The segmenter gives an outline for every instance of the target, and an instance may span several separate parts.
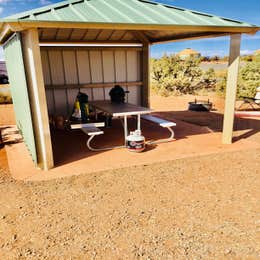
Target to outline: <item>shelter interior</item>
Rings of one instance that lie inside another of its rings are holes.
[[[116,83],[120,84],[124,89],[129,91],[127,98],[127,102],[140,105],[141,101],[141,75],[140,66],[141,60],[140,53],[141,49],[121,48],[115,49],[98,47],[92,48],[82,47],[76,49],[72,47],[41,47],[41,53],[43,70],[49,114],[64,115],[68,114],[74,103],[78,91],[84,92],[89,96],[89,100],[108,100],[111,87]]]
[[[142,105],[142,67],[142,43],[130,32],[123,30],[119,31],[115,30],[67,29],[40,29],[39,32],[40,43],[44,43],[41,47],[41,57],[48,109],[49,115],[69,115],[73,107],[78,91],[85,93],[89,96],[89,100],[109,100],[109,90],[117,83],[121,85],[125,90],[129,91],[127,98],[127,102],[137,105]],[[62,41],[65,43],[62,46],[58,43]],[[52,42],[52,44],[46,43],[47,41]],[[94,41],[96,44],[89,44]],[[85,46],[84,43],[90,43]],[[74,47],[71,43],[74,42]]]

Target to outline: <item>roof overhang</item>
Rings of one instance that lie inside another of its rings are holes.
[[[91,29],[114,30],[126,30],[138,32],[140,31],[148,40],[152,44],[173,41],[178,41],[188,39],[208,38],[234,34],[240,34],[244,33],[253,35],[260,30],[260,27],[254,26],[204,26],[190,25],[148,24],[115,23],[97,23],[56,21],[39,21],[5,20],[4,22],[0,22],[0,43],[3,44],[13,32],[23,31],[34,28],[47,28],[66,29],[70,28],[77,29]]]
[[[128,33],[127,39],[153,44],[162,42],[211,37],[215,37],[233,34],[254,34],[260,29],[258,26],[245,22],[223,17],[156,2],[149,0],[108,0],[104,1],[92,0],[85,1],[81,0],[68,0],[20,13],[7,17],[0,21],[0,43],[4,43],[12,32],[22,31],[34,28],[47,31],[52,29],[56,32],[70,30],[100,30],[102,37],[97,38],[99,41],[110,30],[116,31],[120,33],[124,30]],[[60,40],[60,36],[52,40]],[[133,35],[129,36],[130,30]],[[104,40],[112,40],[108,38]]]

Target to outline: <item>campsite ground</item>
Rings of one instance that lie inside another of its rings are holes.
[[[256,149],[231,153],[224,153],[184,159],[84,175],[70,178],[44,182],[21,182],[12,180],[9,176],[3,148],[1,149],[0,190],[0,259],[32,258],[42,259],[73,258],[108,259],[196,259],[200,258],[207,259],[256,259],[260,256],[259,237],[259,196],[260,150]],[[209,115],[197,116],[186,113],[187,103],[195,97],[161,98],[152,96],[152,105],[157,110],[171,112],[175,110],[176,117],[200,125],[207,124],[215,132],[219,126]],[[249,138],[260,143],[259,121],[249,126],[256,130]],[[223,111],[223,99],[211,96],[218,111]],[[6,106],[5,115],[9,114],[5,119],[12,120],[11,107]],[[248,124],[245,120],[236,122],[237,125]]]

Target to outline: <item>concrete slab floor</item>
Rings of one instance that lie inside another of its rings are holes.
[[[83,132],[79,131],[65,132],[67,131],[52,131],[52,138],[55,163],[55,168],[49,171],[45,171],[35,168],[24,143],[19,143],[6,146],[9,167],[12,177],[18,180],[35,181],[48,180],[76,175],[113,169],[129,167],[137,165],[142,165],[203,155],[249,149],[260,147],[260,143],[241,138],[237,138],[236,142],[231,145],[225,145],[221,144],[221,132],[212,132],[209,128],[192,124],[177,120],[173,120],[178,124],[174,129],[176,134],[176,140],[172,142],[160,144],[153,146],[148,146],[144,152],[138,154],[129,152],[126,148],[99,152],[93,152],[88,150],[85,144],[88,137]],[[123,130],[119,120],[114,120],[111,128],[105,129],[105,134],[97,137],[93,144],[99,147],[114,145],[121,145],[123,142]],[[142,125],[143,134],[147,140],[154,140],[167,137],[168,131],[152,123],[144,121]],[[135,119],[130,119],[129,126],[131,130],[135,129]],[[242,134],[248,132],[245,129]]]

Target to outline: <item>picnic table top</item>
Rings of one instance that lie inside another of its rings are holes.
[[[153,112],[153,110],[146,107],[138,106],[133,104],[127,103],[122,103],[116,104],[118,103],[113,103],[109,100],[105,100],[107,101],[92,101],[88,103],[93,107],[97,109],[105,112],[110,114],[115,117],[118,116],[136,115],[141,114],[148,114]]]

